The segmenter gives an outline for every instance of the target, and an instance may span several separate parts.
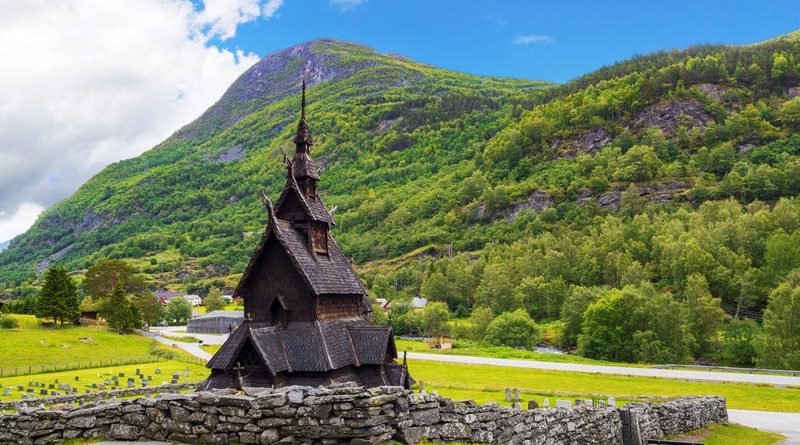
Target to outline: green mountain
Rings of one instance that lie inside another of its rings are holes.
[[[425,294],[448,301],[453,311],[479,300],[485,265],[501,259],[527,263],[505,266],[510,290],[494,290],[512,296],[520,283],[541,278],[546,284],[617,287],[645,280],[671,291],[684,292],[690,275],[703,274],[713,294],[727,303],[763,308],[768,293],[800,262],[800,258],[771,258],[769,253],[797,238],[800,179],[800,88],[800,44],[795,34],[748,46],[702,46],[641,56],[595,71],[564,85],[467,75],[443,70],[353,44],[321,39],[268,56],[240,77],[211,109],[144,155],[108,166],[69,198],[48,209],[28,232],[16,238],[0,257],[0,282],[20,285],[57,260],[72,270],[82,270],[101,257],[130,258],[156,283],[194,288],[233,283],[245,265],[267,218],[255,192],[262,189],[276,197],[284,175],[282,153],[291,149],[291,135],[298,117],[300,78],[309,80],[309,122],[317,141],[313,155],[323,172],[320,187],[327,204],[337,207],[335,236],[345,252],[359,264],[370,287],[394,283],[388,294]],[[466,284],[446,275],[447,257],[429,265],[426,259],[462,251],[477,266]],[[541,318],[558,317],[563,294],[547,307],[529,311]],[[444,277],[444,294],[432,295],[429,279],[438,272]],[[753,284],[745,299],[742,288],[747,280]]]
[[[159,145],[138,157],[110,165],[81,187],[73,196],[49,208],[29,231],[13,240],[0,259],[0,283],[20,283],[57,261],[74,270],[84,269],[102,257],[141,259],[160,284],[224,276],[241,272],[252,250],[265,223],[265,212],[256,195],[262,188],[275,197],[283,181],[282,150],[290,150],[291,133],[298,118],[300,81],[304,76],[309,84],[309,120],[317,140],[314,156],[325,175],[320,188],[330,206],[337,206],[338,239],[357,261],[398,255],[441,238],[425,231],[377,243],[367,238],[383,232],[382,220],[401,204],[400,197],[411,206],[421,205],[407,221],[394,220],[406,226],[405,234],[412,234],[414,224],[444,211],[439,193],[446,187],[451,196],[458,192],[457,184],[471,173],[473,160],[488,140],[531,103],[531,93],[551,86],[544,82],[472,76],[420,64],[400,56],[383,54],[362,46],[327,39],[302,44],[268,56],[244,73],[208,111]]]

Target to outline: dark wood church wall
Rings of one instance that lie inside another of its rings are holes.
[[[290,191],[282,203],[276,214],[278,218],[289,221],[306,220],[307,216],[303,207],[294,191]]]
[[[245,313],[250,314],[254,321],[273,323],[270,314],[270,309],[278,294],[282,296],[288,306],[287,321],[313,321],[315,314],[314,300],[301,276],[296,271],[287,255],[274,237],[271,235],[263,251],[265,253],[257,263],[246,284],[247,294],[245,298]]]
[[[363,296],[359,295],[337,295],[325,294],[318,297],[316,310],[318,318],[324,320],[358,317],[362,315],[364,309],[362,304]]]

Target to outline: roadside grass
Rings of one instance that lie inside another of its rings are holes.
[[[15,319],[18,325],[18,329],[34,329],[39,327],[39,322],[35,315],[19,314],[8,314],[7,316],[11,318]],[[0,330],[0,332],[8,332],[8,330]]]
[[[189,343],[197,343],[201,342],[200,340],[194,337],[190,336],[173,336],[165,335],[161,334],[160,336],[167,339],[180,342]]]
[[[173,373],[182,373],[179,382],[200,382],[208,376],[208,370],[200,364],[174,360],[133,365],[113,366],[99,368],[57,372],[51,373],[0,378],[0,385],[5,389],[9,389],[11,393],[7,396],[0,395],[0,401],[18,400],[28,387],[28,382],[38,382],[48,388],[51,383],[57,388],[59,384],[67,384],[78,388],[78,394],[84,394],[86,389],[97,391],[91,384],[101,384],[116,375],[119,380],[119,389],[127,388],[127,378],[135,376],[135,370],[139,369],[144,375],[151,375],[153,378],[150,385],[155,387],[171,380]],[[39,397],[40,388],[34,388],[34,396]],[[185,371],[190,372],[188,377],[182,376]],[[155,369],[161,369],[160,375],[155,373]],[[23,386],[23,392],[18,391],[18,386]],[[120,377],[119,373],[124,373],[124,377]],[[139,386],[138,380],[135,385]]]
[[[505,388],[519,388],[525,401],[532,397],[538,401],[546,395],[564,394],[563,398],[592,398],[603,399],[613,395],[621,402],[649,397],[674,397],[690,395],[715,395],[727,397],[728,408],[770,411],[800,412],[800,388],[720,382],[699,382],[649,377],[605,375],[601,374],[527,369],[482,365],[476,365],[414,360],[409,360],[409,371],[416,380],[424,382],[427,391],[437,391],[440,395],[457,399],[473,399],[479,402],[504,402]]]
[[[220,349],[221,345],[201,345],[200,348],[209,353],[214,354]]]
[[[770,445],[779,443],[785,439],[785,436],[776,433],[766,432],[736,424],[717,424],[685,434],[668,438],[674,440],[694,441],[695,442],[701,441],[706,445],[727,445],[731,444],[744,445]]]
[[[485,346],[466,341],[455,341],[453,349],[444,350],[430,349],[427,342],[415,340],[396,339],[397,349],[401,355],[402,351],[454,355],[463,355],[483,357],[531,360],[553,362],[587,364],[594,365],[632,367],[644,367],[648,365],[605,361],[592,359],[570,354],[545,353],[508,347],[501,347]]]

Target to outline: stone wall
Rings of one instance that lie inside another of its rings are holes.
[[[224,444],[235,442],[246,444],[309,444],[334,445],[347,443],[353,445],[388,441],[393,439],[415,444],[423,440],[505,444],[622,444],[622,423],[619,410],[630,410],[641,415],[647,434],[672,434],[693,429],[708,423],[727,421],[725,402],[722,398],[685,398],[663,404],[635,404],[625,408],[580,406],[575,408],[518,410],[492,404],[478,405],[472,402],[456,402],[433,395],[422,395],[396,387],[363,388],[350,385],[320,388],[291,387],[274,390],[247,390],[245,396],[226,391],[175,394],[98,404],[63,410],[22,409],[16,414],[0,416],[0,444],[43,444],[72,438],[97,436],[123,440],[166,440],[190,443]]]

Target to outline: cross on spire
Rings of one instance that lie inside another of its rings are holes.
[[[306,122],[305,109],[306,111],[306,94],[305,96],[306,83],[304,78],[302,85],[301,114],[301,117],[294,141],[296,145],[296,152],[299,153],[310,152],[310,148],[314,143],[310,130]]]

